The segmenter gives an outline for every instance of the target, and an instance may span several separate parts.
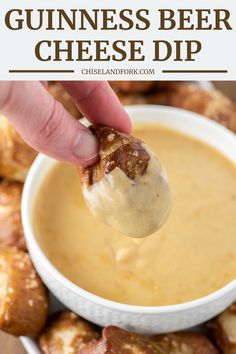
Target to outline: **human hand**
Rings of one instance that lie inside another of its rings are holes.
[[[84,166],[92,164],[98,159],[98,148],[96,139],[89,130],[71,116],[60,103],[53,98],[48,92],[46,88],[41,82],[23,81],[7,82],[9,81],[0,81],[0,112],[8,118],[25,141],[35,149],[57,159]],[[78,106],[82,114],[93,124],[102,124],[113,127],[125,133],[129,133],[131,129],[131,123],[127,114],[107,82],[101,81],[77,81],[72,82],[61,82],[65,89],[67,90]]]

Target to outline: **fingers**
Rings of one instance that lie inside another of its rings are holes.
[[[48,81],[40,81],[42,85],[46,88],[48,88]]]
[[[98,155],[98,148],[96,138],[83,125],[78,122],[65,110],[63,106],[50,95],[42,83],[38,82],[19,82],[0,82],[0,111],[10,120],[27,143],[37,150],[42,152],[57,159],[86,166],[96,162]],[[85,82],[64,82],[63,84],[74,99],[83,114],[93,123],[111,126],[125,133],[129,133],[131,129],[131,123],[127,114],[121,105],[117,97],[107,82],[99,81],[89,81]]]
[[[0,110],[13,124],[25,141],[37,150],[57,159],[85,166],[94,163],[97,159],[97,152],[98,148],[96,138],[82,124],[77,121],[66,111],[62,105],[51,96],[40,82],[7,82],[2,81],[0,84]]]
[[[131,123],[128,115],[121,104],[119,100],[110,86],[107,82],[103,81],[74,81],[69,82],[61,82],[66,89],[72,97],[82,113],[91,123],[96,124],[102,124],[113,127],[122,132],[126,133],[130,133],[131,129]]]

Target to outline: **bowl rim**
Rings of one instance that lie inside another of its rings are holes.
[[[41,164],[47,160],[53,163],[53,159],[40,153],[36,158],[29,172],[23,189],[22,200],[22,221],[27,245],[31,244],[28,251],[37,254],[37,258],[40,258],[44,265],[56,280],[59,283],[75,295],[93,303],[112,310],[129,313],[154,315],[159,314],[175,313],[197,308],[207,304],[211,303],[236,289],[236,278],[221,288],[212,293],[197,299],[177,304],[170,305],[148,306],[131,305],[110,300],[94,294],[82,288],[71,281],[62,274],[49,260],[39,245],[34,234],[30,220],[30,211],[28,207],[28,201],[30,197],[31,191],[33,189],[35,176],[37,175]],[[213,128],[217,128],[228,135],[229,138],[236,140],[236,135],[232,132],[220,124],[196,113],[173,107],[154,105],[131,105],[126,107],[127,111],[138,110],[157,110],[173,114],[175,112],[181,113],[182,115],[195,117],[203,121]],[[34,255],[32,258],[34,264]]]

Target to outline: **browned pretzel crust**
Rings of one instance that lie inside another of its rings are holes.
[[[165,350],[169,354],[219,354],[219,352],[210,341],[207,337],[201,334],[192,332],[181,332],[177,333],[162,335],[153,336],[151,339],[159,345],[161,349]]]
[[[4,116],[0,115],[0,177],[23,182],[24,181],[29,169],[37,154],[38,153],[26,144],[11,124]]]
[[[99,154],[100,160],[93,165],[82,169],[81,174],[82,181],[88,185],[91,185],[99,181],[104,175],[109,173],[117,167],[119,167],[130,179],[134,179],[138,176],[143,174],[146,171],[150,157],[146,150],[144,149],[140,140],[133,137],[122,134],[116,131],[115,129],[103,126],[91,126],[90,129],[97,138],[99,145]]]
[[[208,328],[210,336],[222,352],[222,354],[236,354],[236,304],[234,303],[225,311],[217,317],[208,323]]]
[[[44,326],[47,317],[48,305],[48,301],[46,288],[37,274],[32,264],[28,254],[15,248],[7,248],[9,249],[0,250],[0,305],[0,329],[10,334],[18,336],[35,336],[39,334]]]
[[[111,81],[109,82],[111,86],[116,92],[120,91],[126,93],[141,93],[148,92],[155,88],[156,84],[156,81]]]
[[[23,250],[26,250],[26,246],[23,231],[21,219],[21,199],[23,184],[18,182],[0,181],[0,249],[10,246],[15,246]]]
[[[81,350],[78,354],[140,354],[170,354],[164,351],[159,348],[158,344],[152,341],[148,338],[138,334],[126,331],[122,329],[115,326],[110,326],[103,329],[102,334],[102,339],[98,343],[94,345],[88,346]]]
[[[76,354],[83,348],[89,344],[97,343],[97,341],[101,336],[100,330],[93,325],[71,312],[69,311],[62,311],[52,316],[48,324],[39,338],[39,344],[41,349],[44,354],[61,354],[65,353]]]

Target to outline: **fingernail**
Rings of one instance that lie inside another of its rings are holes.
[[[93,134],[86,130],[81,129],[78,136],[76,139],[72,148],[72,151],[75,157],[81,161],[87,162],[90,160],[94,160],[98,155],[98,143],[96,138]]]

